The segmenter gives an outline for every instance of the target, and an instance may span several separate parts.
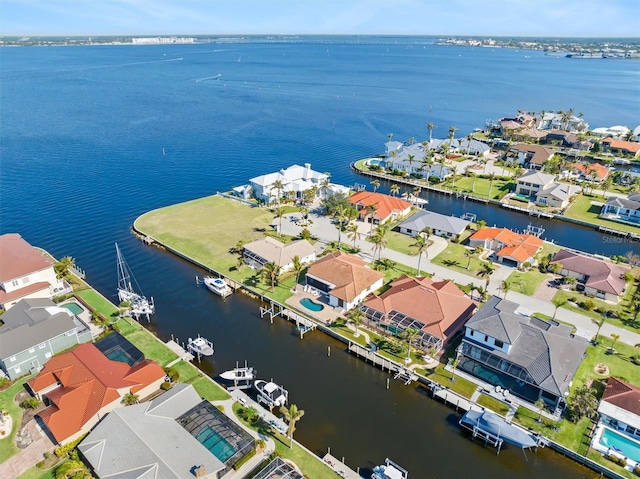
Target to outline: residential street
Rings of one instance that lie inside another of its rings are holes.
[[[477,277],[468,275],[431,263],[429,259],[438,255],[448,245],[444,239],[432,236],[433,243],[428,250],[428,258],[423,256],[421,263],[421,270],[443,279],[450,279],[459,284],[467,284],[472,283],[484,287],[485,280]],[[333,219],[317,214],[313,209],[310,218],[313,222],[308,228],[319,240],[315,247],[318,252],[324,249],[329,242],[338,240],[338,231],[333,223]],[[587,316],[563,308],[559,308],[556,315],[556,319],[575,325],[577,330],[576,334],[590,340],[596,334],[597,326],[593,320]],[[512,291],[507,294],[508,299],[517,303],[530,312],[539,312],[549,316],[553,316],[555,308],[551,302],[532,296],[528,296]],[[640,344],[640,334],[605,323],[600,330],[600,336],[609,338],[612,333],[620,335],[619,341],[631,345]],[[496,271],[492,274],[488,290],[490,294],[502,296],[505,294],[499,289],[500,284],[515,270],[511,267],[496,264]],[[373,260],[373,244],[365,240],[371,226],[358,221],[360,236],[355,243],[361,251],[360,256],[368,260]],[[417,268],[418,264],[418,257],[404,254],[385,248],[382,252],[382,256],[398,263]],[[282,223],[282,233],[294,236],[298,235],[302,228],[294,223],[295,219],[300,217],[299,212],[283,216]],[[353,241],[343,232],[341,236],[342,242],[353,246]]]

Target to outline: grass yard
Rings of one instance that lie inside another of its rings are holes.
[[[22,410],[14,400],[15,396],[24,389],[24,383],[32,376],[25,376],[17,381],[6,389],[0,392],[0,403],[2,408],[8,411],[13,421],[11,433],[0,441],[0,463],[4,462],[19,452],[19,450],[15,445],[14,441],[22,419]]]
[[[128,334],[123,334],[126,338],[130,342],[144,353],[145,358],[155,360],[163,367],[178,358],[177,354],[170,350],[164,343],[159,340],[150,332],[143,329],[140,325],[140,329],[129,331]],[[125,320],[122,320],[118,324],[120,323]]]
[[[629,356],[640,355],[640,349],[618,342],[614,343],[617,354],[606,354],[606,348],[612,345],[612,338],[600,336],[600,343],[596,346],[589,344],[586,351],[586,358],[582,361],[573,379],[573,387],[579,386],[585,384],[588,380],[605,382],[608,376],[601,375],[595,372],[595,366],[601,363],[606,364],[609,369],[609,375],[640,387],[640,366],[636,365],[629,360]]]
[[[465,252],[469,249],[462,245],[455,243],[450,243],[440,254],[431,260],[432,263],[442,266],[467,275],[475,277],[477,273],[481,268],[487,262],[479,259],[475,254],[470,258],[466,257]],[[467,270],[467,264],[469,264],[469,268]]]
[[[82,299],[92,308],[107,319],[111,318],[114,319],[118,317],[119,313],[118,308],[112,304],[109,300],[93,289],[87,289],[80,291],[76,291],[74,295]]]
[[[315,478],[339,478],[339,476],[316,456],[314,456],[294,442],[293,448],[289,448],[289,439],[281,434],[275,432],[273,428],[261,419],[254,423],[249,423],[242,418],[238,414],[242,407],[239,403],[234,403],[233,407],[233,411],[238,419],[247,427],[264,435],[271,438],[274,442],[276,446],[276,454],[283,458],[294,462],[300,469],[306,477]],[[300,421],[304,421],[303,417]]]
[[[566,211],[565,216],[571,218],[623,231],[640,233],[640,227],[638,227],[601,218],[598,217],[601,209],[601,205],[591,204],[593,202],[603,204],[607,199],[600,196],[581,194]]]
[[[506,416],[509,410],[509,406],[503,402],[496,399],[485,394],[480,394],[477,401],[478,404],[491,410],[502,416]]]
[[[486,198],[495,200],[499,200],[505,195],[514,189],[515,189],[515,183],[509,179],[494,179],[490,186],[488,178],[472,177],[474,176],[467,177],[463,176],[458,178],[455,183],[455,187],[452,187],[450,180],[446,183],[447,187],[456,191],[465,192],[482,198]],[[488,196],[490,192],[492,196]]]
[[[412,256],[417,256],[417,251],[415,247],[412,247],[416,240],[412,237],[408,235],[395,231],[389,231],[385,236],[385,240],[387,240],[387,244],[386,248],[402,253]]]
[[[47,470],[42,470],[34,466],[22,474],[17,479],[55,479],[55,473],[54,475],[55,470],[61,463]]]
[[[513,291],[524,294],[528,296],[532,296],[541,284],[544,281],[552,277],[551,275],[539,272],[536,268],[526,272],[515,271],[508,277],[507,281],[511,286],[510,291]]]

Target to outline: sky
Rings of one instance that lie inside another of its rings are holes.
[[[0,0],[0,35],[12,36],[61,35],[156,35],[293,34],[347,34],[511,36],[590,37],[640,37],[640,0]]]

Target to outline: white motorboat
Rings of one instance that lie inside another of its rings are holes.
[[[220,374],[220,377],[225,380],[232,381],[250,381],[255,379],[256,373],[255,369],[252,367],[248,367],[237,367],[231,370],[226,371]]]
[[[154,313],[155,309],[153,298],[149,300],[143,295],[138,293],[134,290],[131,282],[132,274],[119,248],[117,243],[115,243],[117,258],[118,280],[118,297],[120,302],[129,302],[131,314],[136,318],[142,315],[148,316]]]
[[[392,461],[390,459],[386,458],[384,465],[374,467],[373,472],[371,479],[407,479],[409,473],[403,468]]]
[[[223,297],[225,297],[233,293],[233,291],[229,285],[223,279],[206,276],[203,280],[206,287],[212,292]]]
[[[213,343],[202,337],[198,337],[194,339],[190,338],[188,340],[187,349],[189,352],[198,356],[209,356],[213,355],[214,351],[213,347]]]
[[[270,408],[274,406],[278,407],[287,405],[288,399],[288,391],[271,381],[269,382],[262,380],[258,380],[253,384],[258,393],[258,401],[264,403]]]

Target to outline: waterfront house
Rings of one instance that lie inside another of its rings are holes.
[[[297,240],[286,244],[274,238],[268,236],[244,245],[243,250],[243,257],[246,264],[255,269],[261,269],[266,263],[273,262],[281,268],[281,273],[289,271],[293,268],[293,257],[298,256],[302,264],[307,264],[316,260],[315,248],[306,240]]]
[[[0,307],[6,311],[22,299],[35,298],[50,298],[71,292],[71,286],[56,277],[54,262],[41,251],[33,247],[18,234],[12,233],[0,235]]]
[[[558,264],[562,267],[557,273],[563,276],[572,276],[580,283],[584,284],[586,294],[592,294],[598,298],[613,302],[618,302],[620,296],[624,293],[626,286],[625,273],[629,272],[631,268],[621,265],[612,263],[606,260],[580,254],[564,249],[555,254],[549,264]]]
[[[27,382],[28,387],[36,397],[42,400],[47,407],[39,412],[37,416],[55,442],[61,444],[72,441],[86,433],[108,413],[122,405],[123,397],[129,392],[143,398],[158,390],[165,377],[165,372],[159,364],[151,360],[144,360],[132,366],[126,363],[109,359],[93,343],[86,343],[58,355],[49,360],[39,374]]]
[[[599,425],[605,426],[624,436],[635,441],[640,441],[640,388],[611,376],[608,380],[598,408],[599,418]],[[640,464],[640,456],[632,458]],[[600,448],[605,450],[609,448],[606,445]]]
[[[457,217],[444,215],[426,210],[420,210],[399,225],[400,232],[414,237],[424,229],[429,228],[433,234],[451,239],[457,239],[465,230],[470,222]]]
[[[517,163],[529,169],[538,170],[542,169],[545,163],[553,157],[555,151],[539,145],[525,144],[521,143],[512,146],[510,150],[515,155],[515,159]]]
[[[563,176],[569,179],[588,180],[588,181],[601,182],[609,176],[610,170],[606,167],[598,163],[569,163],[563,172]]]
[[[316,290],[328,299],[330,306],[342,308],[346,311],[352,308],[362,301],[365,297],[383,286],[384,282],[384,274],[369,268],[366,262],[359,257],[338,251],[330,254],[317,261],[310,266],[306,275],[306,284]]]
[[[391,283],[391,287],[380,296],[369,295],[361,307],[372,326],[393,331],[396,335],[411,327],[419,332],[413,343],[426,351],[432,349],[439,351],[458,332],[477,309],[476,303],[466,296],[464,292],[457,287],[453,281],[435,280],[427,277],[415,278],[403,275]]]
[[[529,234],[522,234],[516,233],[506,228],[497,228],[485,227],[473,234],[469,239],[469,246],[473,248],[480,246],[495,253],[498,262],[508,264],[514,265],[520,268],[526,263],[535,264],[535,255],[541,251],[544,243],[536,236]]]
[[[622,139],[626,137],[631,131],[631,129],[625,126],[613,126],[609,127],[599,127],[590,131],[594,135],[599,136],[604,138],[609,137],[616,139]]]
[[[545,112],[538,120],[537,128],[544,130],[567,130],[571,132],[583,132],[589,129],[588,123],[581,118],[577,116],[569,114],[569,112],[564,113]]]
[[[241,427],[208,401],[201,399],[192,385],[178,384],[149,402],[117,409],[111,412],[83,439],[78,448],[99,479],[116,478],[136,478],[191,479],[195,477],[210,479],[221,477],[233,468],[235,464],[255,448],[255,439]]]
[[[2,326],[0,326],[0,366],[5,374],[12,380],[26,374],[38,372],[46,362],[50,360],[55,354],[81,343],[92,341],[92,335],[89,327],[78,318],[69,310],[58,306],[50,299],[42,298],[22,299],[9,310],[2,315]]]
[[[546,144],[554,145],[567,148],[576,148],[580,146],[580,140],[578,136],[572,133],[562,130],[552,129],[547,131],[545,136],[539,142]]]
[[[564,407],[574,374],[584,357],[588,341],[571,335],[571,327],[552,321],[547,322],[531,317],[514,302],[493,295],[478,312],[466,323],[464,336],[459,351],[459,368],[494,386],[507,390],[512,394],[531,403],[541,398],[551,407]]]
[[[601,143],[605,151],[609,151],[616,154],[630,155],[636,158],[640,158],[640,143],[636,142],[615,139],[613,138],[605,138]]]
[[[319,192],[321,187],[329,178],[327,174],[314,171],[308,162],[304,166],[294,165],[276,172],[260,176],[250,179],[250,184],[256,198],[267,203],[271,203],[277,200],[278,194],[286,197],[290,195],[297,199],[302,199],[304,196],[304,191],[314,188]],[[278,180],[282,186],[279,191],[274,185]]]
[[[412,204],[399,198],[383,194],[366,191],[361,191],[355,193],[349,197],[349,201],[359,212],[360,218],[366,222],[372,222],[376,224],[381,224],[400,217],[409,214],[411,210]],[[372,217],[369,210],[370,205],[374,205],[376,210]]]
[[[627,198],[623,198],[612,196],[607,199],[601,210],[600,217],[625,222],[640,223],[640,193],[630,193]]]
[[[537,204],[560,209],[567,207],[572,197],[580,191],[580,187],[564,183],[560,183],[555,180],[555,176],[534,170],[530,170],[517,179],[517,183],[515,193],[533,199]]]

